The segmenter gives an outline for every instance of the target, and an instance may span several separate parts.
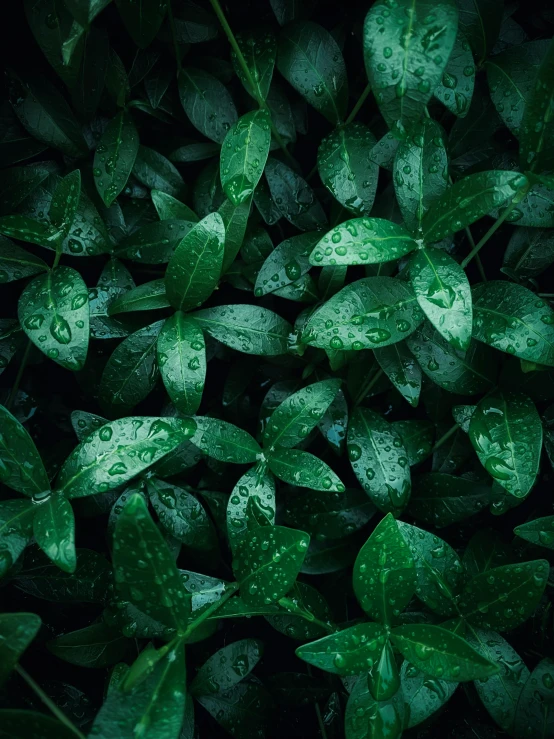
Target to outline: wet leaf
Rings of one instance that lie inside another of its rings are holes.
[[[490,503],[491,497],[491,490],[488,486],[476,483],[472,480],[443,473],[434,472],[421,475],[414,478],[414,486],[408,508],[408,512],[417,520],[429,525],[439,528],[464,520],[475,514]]]
[[[223,143],[228,132],[238,119],[236,108],[228,91],[220,81],[207,72],[197,69],[186,67],[179,76],[179,96],[183,107],[192,124],[204,135],[217,143]]]
[[[48,650],[57,657],[74,665],[91,668],[103,668],[117,663],[124,659],[128,650],[129,640],[103,622],[100,622],[78,630],[69,632],[55,638],[47,643]]]
[[[464,20],[459,20],[459,27],[455,42],[440,83],[434,90],[434,96],[453,113],[460,118],[465,117],[469,111],[473,96],[476,70],[473,56],[470,45],[461,29]]]
[[[277,45],[275,36],[270,28],[259,28],[249,31],[236,33],[236,40],[254,83],[254,87],[252,87],[239,62],[235,51],[231,50],[231,58],[235,72],[247,92],[256,100],[266,100],[273,75],[277,51]]]
[[[185,316],[180,310],[165,321],[157,339],[157,359],[162,379],[169,395],[176,407],[186,415],[194,414],[200,405],[206,374],[206,361],[205,344],[203,334],[194,320]]]
[[[96,148],[93,166],[94,181],[98,192],[106,206],[110,206],[125,187],[134,165],[137,156],[139,145],[138,133],[131,118],[127,112],[121,111],[108,125]]]
[[[41,618],[33,613],[2,613],[0,617],[0,629],[1,641],[0,654],[1,658],[0,683],[2,686],[22,655],[36,636],[41,626]]]
[[[319,239],[319,234],[312,232],[290,237],[279,244],[271,251],[261,265],[256,278],[254,294],[257,298],[267,294],[276,293],[284,287],[291,285],[309,271],[311,267],[309,259],[310,252]]]
[[[263,652],[263,645],[261,641],[254,639],[244,639],[231,643],[214,653],[200,668],[190,686],[190,693],[194,696],[209,695],[227,691],[248,675],[256,665],[262,656]]]
[[[384,644],[386,637],[385,629],[381,624],[369,623],[361,623],[295,649],[298,656],[309,664],[329,672],[343,676],[354,675],[367,672],[373,665],[379,649]]]
[[[281,215],[301,231],[322,230],[327,224],[327,218],[321,204],[310,185],[299,175],[285,164],[270,156],[266,163],[265,173],[272,199]]]
[[[207,455],[222,462],[229,462],[239,464],[244,464],[256,461],[261,452],[261,448],[253,437],[247,432],[228,422],[215,418],[195,416],[196,430],[192,438],[192,442]]]
[[[227,506],[226,514],[227,532],[231,548],[234,553],[249,530],[256,528],[262,525],[274,525],[276,508],[275,493],[275,481],[271,474],[255,467],[250,469],[238,480],[231,493]]]
[[[420,367],[404,342],[400,341],[390,346],[374,350],[375,357],[381,368],[396,388],[412,407],[417,407],[421,391],[422,376]]]
[[[75,520],[72,507],[68,500],[59,493],[54,493],[38,505],[33,522],[33,531],[36,542],[49,558],[61,569],[66,572],[73,573],[76,568],[75,531]]]
[[[291,485],[329,492],[344,492],[345,487],[339,478],[329,466],[317,457],[307,452],[293,449],[278,448],[269,453],[268,465],[270,469],[276,477]]]
[[[545,52],[527,97],[521,121],[520,136],[520,159],[524,167],[532,170],[551,171],[554,166],[554,158],[552,150],[546,143],[552,135],[552,123],[550,111],[552,104],[552,82],[554,74],[554,45],[551,41]]]
[[[222,145],[220,164],[221,183],[225,193],[234,205],[238,205],[253,195],[254,191],[263,173],[269,151],[271,137],[269,113],[262,109],[241,116],[228,132]]]

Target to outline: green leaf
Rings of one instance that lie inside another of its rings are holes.
[[[402,0],[391,9],[384,0],[380,0],[370,8],[365,20],[363,45],[365,64],[368,78],[381,112],[390,129],[408,130],[422,117],[427,103],[440,82],[456,38],[458,12],[454,2],[431,3],[426,0]]]
[[[59,150],[64,154],[71,157],[80,157],[87,151],[80,127],[71,110],[60,92],[44,78],[39,81],[23,82],[14,76],[11,81],[13,86],[11,100],[14,111],[20,121],[27,131],[36,139]]]
[[[389,739],[398,739],[402,734],[404,724],[407,719],[404,698],[401,691],[397,691],[393,697],[386,700],[376,701],[371,692],[368,680],[362,677],[356,681],[348,699],[344,716],[345,739],[373,739],[377,737],[385,737]]]
[[[506,125],[514,135],[518,136],[526,104],[533,89],[534,78],[548,49],[548,41],[538,40],[511,47],[489,59],[486,63],[487,76],[492,100],[500,116]]]
[[[352,415],[348,431],[348,455],[355,474],[362,487],[376,506],[385,513],[392,512],[399,514],[405,507],[409,499],[411,488],[409,461],[401,437],[391,424],[374,411],[366,408],[357,408]]]
[[[158,279],[145,283],[126,292],[109,304],[108,313],[111,316],[118,314],[139,311],[146,311],[171,307],[167,297],[164,279]]]
[[[226,513],[227,532],[231,548],[234,553],[249,530],[267,524],[274,525],[276,508],[275,495],[275,482],[271,474],[254,467],[248,470],[238,481],[234,487],[228,501]]]
[[[104,668],[117,663],[124,659],[128,650],[129,640],[103,622],[99,622],[90,626],[58,636],[47,643],[48,650],[53,654],[68,663],[83,667],[94,668]]]
[[[417,360],[423,371],[432,382],[445,390],[465,395],[475,395],[492,389],[496,380],[497,360],[493,352],[478,342],[471,340],[468,349],[465,353],[448,343],[430,323],[426,322],[406,340],[408,347]]]
[[[138,3],[133,0],[115,0],[118,11],[125,27],[135,44],[142,49],[150,45],[156,36],[164,19],[166,11],[166,3],[160,3],[159,0],[139,0]]]
[[[41,620],[39,616],[31,613],[2,613],[0,617],[0,685],[4,684],[10,673],[19,661],[21,656],[33,640],[41,627]]]
[[[11,488],[38,501],[50,490],[49,480],[39,453],[30,435],[24,427],[4,406],[0,405],[0,481]]]
[[[192,438],[192,442],[207,455],[222,462],[227,462],[239,464],[243,464],[255,462],[261,452],[261,448],[255,439],[247,432],[228,422],[216,418],[212,418],[207,417],[195,417],[196,431]]]
[[[453,632],[437,626],[422,624],[414,624],[396,627],[391,634],[391,638],[394,644],[408,661],[416,667],[433,677],[450,681],[461,682],[473,680],[482,680],[494,675],[499,671],[498,666],[484,657],[471,646],[467,641]]]
[[[550,41],[526,99],[520,130],[520,160],[523,167],[535,170],[550,172],[554,167],[554,155],[551,146],[547,143],[551,140],[552,132],[552,122],[551,111],[554,93],[552,87],[554,75],[554,42]]]
[[[178,84],[180,100],[184,110],[193,126],[208,138],[222,144],[228,132],[238,119],[238,115],[233,101],[228,91],[220,81],[207,72],[187,66],[179,76]]]
[[[86,26],[91,23],[94,19],[104,8],[108,6],[111,0],[64,0],[66,6],[72,14],[73,16],[81,25]]]
[[[47,715],[41,713],[19,709],[1,709],[0,713],[1,735],[3,739],[75,739],[74,729]]]
[[[554,516],[546,516],[518,525],[514,530],[514,534],[535,545],[542,546],[550,549],[554,549]]]
[[[530,673],[524,662],[514,649],[497,633],[476,628],[469,627],[467,631],[467,640],[480,654],[491,662],[499,664],[500,672],[484,681],[475,681],[475,687],[484,706],[500,728],[512,734],[517,704],[523,687],[528,679]]]
[[[503,5],[495,0],[457,0],[459,8],[459,25],[468,40],[475,54],[478,66],[481,66],[485,59],[492,50],[499,34],[503,15]]]
[[[348,103],[348,84],[345,66],[341,51],[332,35],[320,25],[312,22],[304,21],[291,24],[282,29],[278,41],[277,67],[283,76],[306,100],[312,106],[328,119],[331,124],[337,125],[343,121]]]
[[[34,504],[30,501],[18,499],[16,500],[0,501],[0,579],[4,576],[16,562],[19,557],[31,540],[33,532],[33,520],[36,510]]]
[[[514,230],[505,250],[503,260],[503,269],[508,269],[521,278],[535,277],[540,274],[554,262],[554,232],[548,229],[519,227]]]
[[[295,449],[277,448],[269,454],[268,462],[270,469],[278,478],[291,485],[309,488],[313,490],[344,493],[345,487],[339,478],[327,464],[312,454]]]
[[[523,498],[527,496],[534,484],[538,474],[543,435],[540,418],[533,402],[525,395],[513,393],[503,393],[496,391],[480,401],[471,419],[469,429],[469,437],[480,461],[495,481],[516,498]]]
[[[415,593],[416,587],[416,571],[412,556],[395,518],[389,513],[384,517],[358,552],[353,571],[353,586],[354,592],[361,606],[368,616],[386,625],[399,615]]]
[[[464,351],[468,349],[471,340],[473,315],[472,306],[472,299],[469,282],[463,270],[456,261],[439,249],[424,248],[417,251],[411,258],[409,267],[410,283],[417,297],[419,305],[438,332],[456,349]]]
[[[169,301],[178,310],[188,310],[199,307],[212,293],[216,286],[221,272],[224,252],[225,230],[221,216],[217,213],[211,213],[192,228],[177,246],[169,262],[165,277],[166,290]]]
[[[451,186],[439,198],[434,201],[425,215],[422,224],[422,234],[426,243],[436,242],[470,225],[492,211],[507,205],[515,198],[517,193],[528,185],[526,177],[513,171],[491,170],[468,175]]]
[[[318,171],[322,182],[341,205],[349,211],[358,216],[369,216],[375,199],[378,177],[378,166],[368,158],[367,150],[375,145],[375,137],[364,124],[353,122],[332,131],[330,135],[323,139],[318,149],[317,162]]]
[[[251,199],[247,199],[239,205],[235,206],[226,198],[217,211],[222,218],[225,229],[225,249],[223,261],[222,273],[226,273],[237,256],[241,248],[246,230],[250,213],[251,203]]]
[[[423,320],[423,316],[413,292],[403,281],[389,277],[370,277],[352,282],[337,293],[312,315],[302,332],[302,342],[324,349],[358,350],[389,345],[402,340],[410,333],[414,331]]]
[[[68,234],[75,218],[79,203],[81,191],[81,175],[79,170],[75,170],[59,181],[53,194],[48,216],[52,224],[65,238]]]
[[[401,341],[390,346],[374,350],[375,358],[391,382],[412,407],[417,407],[421,391],[422,376],[420,367],[408,349],[405,342]]]
[[[418,122],[412,129],[412,134],[399,145],[394,161],[393,172],[393,179],[396,196],[405,224],[416,235],[421,228],[423,217],[433,203],[446,192],[448,181],[448,156],[446,150],[443,130],[434,120],[426,118]]]
[[[266,735],[270,727],[273,704],[270,694],[257,682],[245,681],[237,684],[226,692],[213,695],[201,695],[196,699],[203,707],[228,733],[232,733],[238,739],[246,739],[257,736],[261,737]]]
[[[201,504],[195,497],[182,487],[168,483],[155,477],[150,477],[147,481],[147,488],[152,505],[163,527],[176,539],[186,545],[199,550],[209,550],[213,548],[215,539],[213,527],[210,520]]]
[[[122,110],[108,124],[96,148],[93,166],[93,172],[96,188],[105,205],[109,207],[125,187],[134,165],[137,156],[139,145],[138,133],[131,118],[127,112]]]
[[[325,671],[344,676],[366,673],[373,663],[377,650],[383,646],[386,640],[386,632],[382,624],[370,623],[362,623],[343,630],[297,648],[295,654],[309,664]]]
[[[63,465],[58,476],[57,489],[69,498],[81,497],[107,491],[125,483],[152,465],[194,434],[195,424],[192,419],[138,417],[129,417],[108,423],[92,433],[72,452]]]
[[[430,455],[432,449],[435,433],[435,429],[431,421],[407,420],[405,421],[396,421],[392,423],[393,428],[400,434],[408,457],[410,466],[414,466],[425,459]]]
[[[299,175],[285,164],[269,156],[266,164],[265,173],[272,199],[281,215],[301,231],[319,230],[327,226],[327,217],[318,199],[310,185]]]
[[[520,625],[532,615],[541,599],[548,578],[549,566],[545,560],[536,560],[525,563],[495,567],[477,575],[466,585],[458,604],[460,613],[474,625],[494,630],[509,631]]]
[[[443,473],[434,472],[417,476],[414,480],[414,485],[407,512],[417,520],[429,525],[440,528],[466,519],[478,512],[491,502],[491,490],[489,486],[477,484],[472,480]]]
[[[69,501],[59,493],[54,493],[40,503],[33,521],[33,532],[37,544],[54,563],[62,570],[69,573],[75,572],[76,566],[75,533],[75,520],[73,510]]]
[[[304,642],[308,640],[316,639],[328,633],[335,628],[332,621],[329,605],[323,596],[313,586],[297,581],[287,595],[279,600],[279,607],[277,611],[266,611],[263,615],[272,627],[289,638]]]
[[[206,354],[204,338],[202,332],[194,320],[184,315],[180,310],[165,321],[157,339],[157,360],[164,385],[174,405],[185,415],[191,415],[196,412],[200,404],[204,387],[206,371]]]
[[[249,674],[263,656],[263,643],[256,639],[243,639],[227,645],[213,654],[200,668],[190,686],[190,692],[194,697],[227,691]]]
[[[462,587],[465,575],[464,569],[456,552],[442,539],[421,529],[403,522],[398,522],[399,529],[411,550],[416,569],[417,584],[416,593],[421,601],[433,611],[443,616],[456,616],[455,599]]]
[[[250,96],[257,100],[266,100],[272,80],[277,52],[277,43],[273,32],[268,28],[262,28],[247,32],[240,32],[236,34],[236,40],[240,50],[254,83],[253,89],[245,74],[234,50],[231,51],[231,59],[235,73]]]
[[[554,367],[554,312],[550,306],[525,287],[505,281],[492,281],[476,285],[472,291],[474,314],[473,334],[476,339],[505,352],[530,361]]]
[[[185,652],[183,646],[180,642],[171,648],[159,659],[145,679],[128,692],[124,690],[120,683],[113,686],[96,717],[90,733],[103,739],[134,739],[139,735],[155,737],[159,739],[174,739],[179,736],[185,711],[186,686]]]
[[[551,685],[554,668],[554,662],[549,658],[541,660],[528,678],[520,694],[517,705],[513,729],[516,736],[529,737],[534,737],[538,736],[545,737],[551,736],[554,731],[554,715],[553,706],[554,698]]]
[[[311,232],[290,237],[279,244],[269,253],[261,265],[256,278],[254,294],[257,298],[267,294],[275,293],[284,287],[292,284],[309,271],[311,267],[308,256],[312,248],[319,238],[319,234]]]
[[[0,179],[1,201],[1,213],[8,213],[13,212],[26,198],[34,193],[41,184],[48,178],[51,173],[50,166],[32,165],[18,167],[12,167],[2,172]]]
[[[356,218],[344,222],[333,229],[318,242],[310,256],[310,262],[315,266],[375,264],[395,260],[416,249],[417,244],[403,227],[389,221],[379,218]]]
[[[544,182],[536,181],[530,190],[526,195],[511,212],[506,220],[510,222],[516,223],[521,226],[528,226],[536,228],[550,228],[554,227],[554,186],[552,181]]]
[[[246,603],[251,606],[265,605],[277,601],[289,591],[297,577],[309,545],[309,536],[304,532],[279,526],[264,526],[248,531],[236,551],[233,561],[233,571],[241,589],[241,596]]]
[[[431,678],[404,659],[400,672],[401,678],[401,689],[404,699],[408,716],[406,728],[412,728],[424,721],[437,711],[450,699],[457,687],[457,683],[448,682]]]
[[[122,414],[132,409],[152,391],[159,376],[159,370],[157,362],[157,348],[158,338],[164,324],[162,320],[136,331],[119,344],[110,357],[102,374],[99,393],[102,406],[112,415]]]
[[[106,30],[92,26],[83,37],[83,55],[76,83],[72,90],[72,100],[74,108],[87,120],[92,119],[97,110],[104,90],[106,74],[109,61],[109,40]]]
[[[56,241],[61,237],[60,231],[47,224],[38,222],[23,215],[8,215],[0,217],[0,233],[18,240],[50,248],[55,248]]]
[[[177,169],[166,157],[154,150],[142,145],[139,148],[133,168],[133,174],[145,187],[158,190],[176,198],[180,198],[184,195],[185,189],[183,178]]]
[[[305,439],[313,428],[319,423],[340,388],[340,380],[333,379],[319,382],[308,386],[289,396],[274,410],[267,423],[263,438],[264,446],[268,448],[271,454],[277,447],[291,447],[295,446]]]
[[[265,110],[260,109],[241,116],[228,132],[222,145],[220,161],[220,170],[221,182],[224,192],[234,205],[238,205],[251,197],[263,173],[268,156],[271,138],[270,124],[271,120],[269,113]]]
[[[89,313],[87,288],[81,276],[76,270],[66,267],[58,267],[45,275],[37,277],[27,285],[19,299],[18,314],[21,325],[30,340],[49,357],[65,368],[74,371],[82,369],[87,355],[89,336]]]
[[[374,514],[376,510],[368,498],[361,490],[348,488],[344,493],[331,495],[326,492],[307,491],[291,488],[287,490],[285,512],[285,519],[290,525],[307,531],[311,537],[321,541],[341,539],[364,527]]]
[[[442,80],[434,90],[434,96],[455,115],[462,119],[468,114],[473,96],[476,70],[473,56],[470,45],[461,29],[463,25],[463,18],[460,18],[458,31],[454,45],[442,76]]]
[[[170,627],[181,631],[185,631],[190,615],[190,599],[188,598],[172,556],[161,534],[152,520],[141,495],[135,493],[128,500],[117,522],[114,535],[113,556],[114,571],[116,586],[122,599],[130,601],[146,614]]]
[[[170,219],[185,220],[196,222],[199,220],[195,213],[186,205],[171,195],[156,189],[152,189],[151,194],[152,201],[161,220],[172,220]]]
[[[146,264],[161,264],[169,262],[174,252],[183,239],[196,224],[195,222],[178,220],[167,220],[159,222],[149,223],[135,231],[120,242],[114,252],[115,255],[123,259],[127,259]]]
[[[248,354],[268,356],[274,356],[286,353],[288,348],[288,338],[292,328],[288,322],[268,309],[258,306],[236,305],[219,306],[195,312],[193,316],[203,329],[214,338],[233,349]]]

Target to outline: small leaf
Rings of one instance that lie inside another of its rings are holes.
[[[52,224],[65,238],[68,234],[73,223],[79,204],[81,189],[81,175],[79,170],[75,170],[60,181],[53,193],[48,215]]]
[[[405,659],[400,670],[401,680],[401,689],[409,718],[406,728],[412,728],[424,721],[437,711],[451,698],[457,687],[457,683],[433,679],[412,665]]]
[[[394,386],[413,407],[417,407],[421,391],[422,376],[420,367],[407,347],[406,343],[401,341],[390,346],[374,350],[375,358]]]
[[[434,91],[434,96],[454,114],[460,118],[464,118],[468,113],[471,105],[474,91],[476,68],[470,45],[461,29],[463,25],[463,19],[459,19],[459,28],[453,48],[442,76],[442,80]]]
[[[369,623],[362,623],[302,646],[296,649],[296,655],[309,664],[326,671],[343,676],[354,675],[367,672],[373,663],[378,649],[385,643],[386,637],[385,629],[381,624]]]
[[[31,613],[2,613],[0,617],[0,685],[4,684],[10,673],[19,661],[21,656],[33,640],[41,627],[41,620],[39,616]]]
[[[124,659],[128,650],[129,643],[128,639],[104,623],[100,622],[84,628],[61,635],[47,643],[47,648],[52,654],[69,663],[79,666],[91,668],[103,668],[117,663]]]
[[[182,487],[168,483],[155,477],[150,477],[147,481],[147,487],[152,505],[162,525],[175,539],[192,548],[207,551],[213,548],[215,538],[212,524],[200,502],[190,493]]]
[[[127,259],[146,264],[161,264],[169,262],[174,252],[183,239],[196,224],[195,222],[179,220],[167,220],[159,222],[149,223],[135,231],[119,243],[114,251],[115,255],[123,259]]]
[[[302,231],[320,230],[327,225],[327,217],[315,193],[306,181],[291,168],[276,159],[269,157],[266,166],[265,173],[272,200],[281,214],[285,218],[297,228]]]
[[[227,532],[231,548],[234,553],[249,530],[267,524],[274,525],[276,508],[275,495],[275,481],[271,474],[262,471],[254,467],[249,470],[238,480],[231,493],[227,506],[226,514]]]
[[[275,293],[285,287],[292,284],[308,272],[311,267],[308,257],[312,248],[319,238],[319,234],[311,232],[291,237],[283,241],[271,250],[261,265],[256,278],[254,294],[257,298],[267,294]]]
[[[500,3],[494,0],[458,0],[460,10],[459,17],[459,23],[475,54],[478,66],[481,66],[485,59],[492,50],[497,39],[501,26],[503,14],[503,9]]]
[[[416,590],[416,571],[411,553],[394,517],[390,513],[385,516],[359,551],[354,565],[353,576],[353,590],[364,611],[372,618],[384,624],[390,624],[393,619],[398,616],[411,599]]]
[[[252,88],[239,62],[235,51],[231,50],[231,59],[235,73],[250,96],[257,100],[266,100],[269,90],[273,74],[277,51],[276,39],[272,31],[268,28],[261,28],[248,32],[240,32],[236,34],[236,40],[254,83],[254,88]]]
[[[261,448],[253,437],[247,432],[228,422],[205,416],[207,417],[195,417],[196,431],[192,438],[192,443],[209,456],[222,462],[228,462],[238,464],[243,464],[255,462],[261,452]]]
[[[497,391],[483,398],[478,405],[470,421],[469,436],[473,446],[482,464],[495,481],[516,498],[523,498],[527,496],[534,484],[538,473],[542,443],[542,427],[538,413],[532,401],[524,395],[512,393],[503,394]]]
[[[491,502],[491,487],[477,484],[472,480],[443,473],[435,473],[422,474],[414,479],[414,486],[408,508],[408,512],[417,520],[429,525],[440,528],[466,519],[475,514]]]
[[[227,133],[236,122],[238,118],[237,112],[230,94],[221,82],[210,74],[202,70],[187,67],[180,73],[178,84],[181,103],[192,124],[204,135],[217,143],[223,143]]]
[[[535,545],[542,546],[550,549],[554,549],[554,516],[546,516],[518,525],[514,530],[514,534]]]
[[[133,174],[145,187],[160,191],[176,198],[180,198],[184,195],[185,189],[183,178],[177,169],[168,159],[158,152],[148,147],[141,145],[139,147],[133,168]]]
[[[553,697],[551,684],[554,670],[554,662],[549,658],[541,660],[528,678],[520,694],[517,705],[513,729],[515,735],[528,738],[536,736],[548,736],[552,734],[554,729],[554,723],[552,707],[553,703]]]
[[[327,464],[312,454],[298,450],[282,448],[271,451],[268,461],[270,469],[278,478],[291,485],[324,491],[344,493],[345,488],[339,478]]]
[[[0,579],[6,575],[30,542],[33,534],[33,520],[36,510],[32,501],[18,499],[0,501]]]
[[[494,675],[499,671],[498,666],[481,655],[465,640],[453,632],[437,626],[421,624],[414,624],[397,627],[392,631],[391,638],[394,644],[408,661],[416,667],[435,678],[459,682],[474,680],[482,680]]]
[[[121,111],[109,123],[96,149],[93,166],[93,172],[96,188],[107,208],[112,204],[125,187],[134,165],[139,146],[139,140],[137,131],[127,111]]]
[[[138,5],[132,0],[116,0],[117,8],[124,25],[126,29],[133,41],[139,48],[144,49],[153,41],[159,30],[164,18],[166,11],[166,4],[158,2],[160,0],[142,0]]]
[[[392,423],[393,428],[400,434],[409,460],[410,467],[418,464],[429,456],[431,452],[435,435],[435,429],[431,421],[408,420],[406,421],[396,421]]]
[[[38,501],[50,490],[49,480],[39,453],[30,435],[24,427],[4,406],[0,405],[0,479],[2,483],[22,494],[33,497]]]
[[[199,696],[197,700],[210,715],[229,733],[233,732],[236,739],[246,739],[253,737],[266,735],[270,727],[273,704],[271,696],[260,683],[252,681],[243,681],[224,693]]]
[[[222,146],[220,161],[221,184],[225,193],[234,205],[238,205],[251,197],[263,173],[268,156],[271,138],[270,123],[271,119],[269,113],[262,109],[241,116],[229,131],[226,136]]]
[[[200,668],[190,686],[190,692],[194,697],[213,694],[227,691],[247,676],[260,660],[263,654],[263,643],[256,639],[243,639],[227,645],[213,654]]]
[[[202,332],[194,320],[184,315],[180,310],[165,321],[157,339],[157,359],[163,382],[170,397],[177,409],[186,415],[191,415],[196,412],[201,402],[206,372],[206,355],[204,337]]]
[[[73,573],[76,568],[75,533],[75,520],[72,507],[68,500],[59,493],[53,493],[45,501],[40,503],[33,522],[33,531],[35,539],[38,545],[59,568],[66,572]]]
[[[119,297],[109,303],[108,312],[109,316],[136,311],[147,311],[170,307],[171,305],[168,300],[166,293],[165,282],[163,279],[159,279],[145,283],[125,292]]]
[[[195,213],[186,205],[171,195],[156,189],[152,189],[151,194],[152,201],[160,219],[161,220],[172,220],[170,219],[185,220],[195,222],[199,220]]]

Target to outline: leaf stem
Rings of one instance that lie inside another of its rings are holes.
[[[80,739],[86,739],[85,735],[80,731],[49,697],[27,672],[18,663],[15,667],[15,671],[19,674],[59,721],[67,727]]]
[[[362,387],[361,391],[358,394],[354,400],[354,407],[357,407],[365,398],[371,389],[378,381],[384,373],[381,367]]]
[[[60,261],[62,255],[62,251],[63,235],[60,235],[56,241],[56,251],[54,261],[51,269],[54,270],[56,269]]]
[[[231,28],[225,16],[218,0],[210,0],[211,5],[225,33],[232,48],[235,53],[239,64],[244,74],[250,88],[260,108],[266,110],[269,114],[272,133],[277,143],[283,151],[286,157],[296,170],[300,170],[299,164],[288,150],[275,125],[269,108],[266,101],[261,97],[242,53]]]
[[[439,439],[432,448],[431,453],[433,453],[445,443],[460,427],[458,423],[456,423],[444,434]]]
[[[17,393],[29,356],[32,343],[28,338],[26,347],[20,363],[16,377],[6,402],[5,406],[7,410],[10,410]]]
[[[371,90],[370,84],[368,83],[365,88],[345,122],[344,125],[347,125],[352,122],[361,108],[368,96]]]
[[[171,0],[167,4],[168,19],[171,31],[172,38],[177,68],[177,76],[178,78],[182,70],[181,52],[180,51],[177,39],[175,24],[173,13]]]

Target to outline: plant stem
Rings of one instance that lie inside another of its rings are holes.
[[[170,26],[173,44],[177,67],[177,76],[178,78],[182,69],[181,54],[177,40],[174,18],[173,13],[171,0],[167,4],[167,8],[169,24]]]
[[[361,390],[356,397],[354,401],[354,407],[356,407],[362,402],[369,392],[373,386],[374,386],[384,373],[381,367],[364,385]]]
[[[59,236],[56,242],[56,251],[54,261],[52,265],[52,270],[56,269],[60,261],[62,254],[62,247],[63,237]]]
[[[440,437],[433,447],[431,451],[433,453],[439,448],[460,428],[459,424],[455,423],[447,432]]]
[[[236,55],[239,64],[245,76],[251,91],[257,102],[260,108],[265,110],[269,113],[272,133],[276,141],[289,161],[295,169],[300,169],[297,161],[289,152],[274,123],[268,106],[266,102],[260,95],[251,73],[229,24],[225,16],[218,0],[210,0],[213,10],[218,18],[232,48]]]
[[[368,83],[365,88],[355,105],[351,112],[347,118],[344,125],[347,125],[352,122],[361,108],[368,96],[371,90],[370,84]]]
[[[84,734],[80,731],[49,697],[27,672],[17,663],[15,670],[25,681],[59,721],[67,727],[80,739],[86,739]]]
[[[20,363],[16,377],[6,402],[5,406],[7,410],[10,410],[17,393],[28,359],[32,343],[28,338],[26,347]]]

